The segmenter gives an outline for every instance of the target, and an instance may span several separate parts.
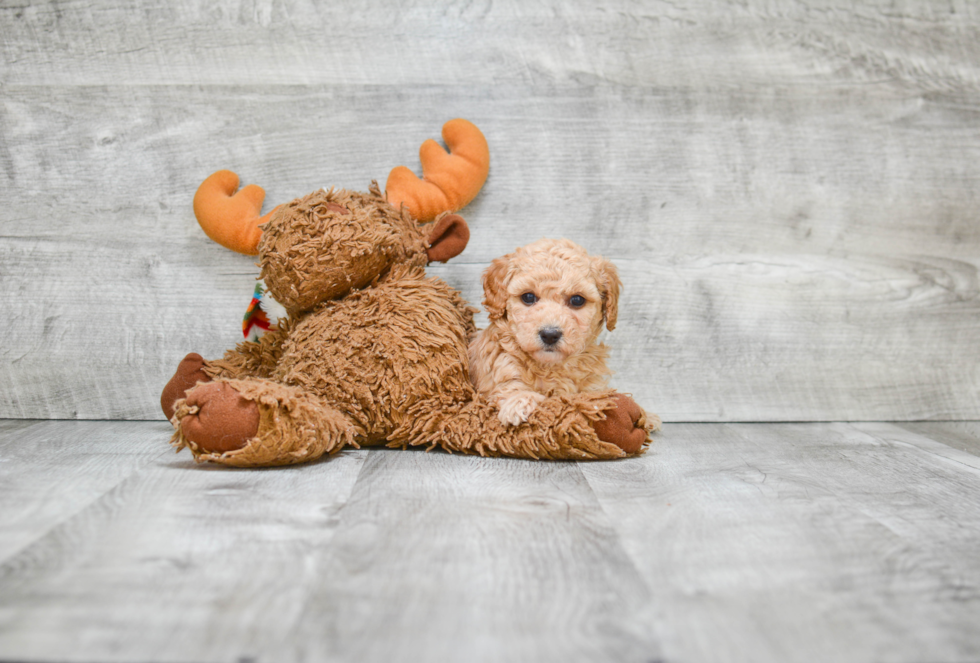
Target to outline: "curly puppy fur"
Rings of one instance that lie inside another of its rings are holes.
[[[499,419],[503,424],[520,425],[548,396],[577,393],[605,388],[610,373],[606,365],[608,347],[596,341],[604,325],[611,331],[616,325],[618,297],[621,285],[615,265],[601,257],[591,256],[581,247],[566,239],[543,239],[494,260],[484,275],[485,306],[490,318],[489,327],[478,334],[469,346],[470,374],[475,387],[497,406]]]

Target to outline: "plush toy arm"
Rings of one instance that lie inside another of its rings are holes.
[[[391,436],[389,446],[395,447],[416,446],[440,447],[450,452],[535,459],[567,460],[612,459],[643,452],[649,441],[649,435],[643,435],[643,442],[629,454],[617,445],[600,439],[594,426],[618,411],[620,394],[607,391],[552,397],[542,402],[522,425],[512,426],[500,423],[496,408],[481,396],[470,402],[417,412],[407,425],[400,428]],[[653,422],[645,419],[640,423],[645,434],[654,429]]]
[[[281,356],[283,343],[287,337],[289,324],[288,320],[283,320],[279,326],[271,328],[255,341],[243,341],[234,348],[227,350],[221,359],[208,361],[203,369],[210,378],[237,378],[256,377],[265,378],[270,377]]]

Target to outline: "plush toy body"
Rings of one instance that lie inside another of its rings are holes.
[[[321,191],[276,208],[261,228],[257,249],[263,278],[271,295],[284,306],[289,315],[255,341],[246,341],[213,362],[188,354],[165,389],[160,404],[176,426],[173,444],[190,449],[197,459],[238,466],[267,466],[304,462],[351,445],[375,444],[438,447],[454,452],[534,458],[615,458],[642,451],[655,424],[629,397],[607,391],[546,399],[520,427],[501,424],[492,405],[476,395],[467,373],[467,346],[474,334],[473,311],[457,292],[440,279],[425,276],[425,264],[459,255],[469,238],[465,220],[454,214],[442,214],[431,224],[419,225],[407,206],[393,207],[375,186],[369,192]],[[223,203],[234,199],[235,187],[219,189],[212,202],[224,214]],[[256,219],[261,200],[247,214]]]

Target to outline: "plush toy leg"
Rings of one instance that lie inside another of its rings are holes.
[[[186,392],[200,382],[209,382],[212,378],[205,372],[206,364],[202,356],[196,353],[189,353],[179,364],[177,370],[165,387],[161,396],[161,407],[168,420],[172,419],[175,411],[175,402],[185,397]]]
[[[360,432],[345,416],[301,389],[258,378],[238,379],[221,379],[208,384],[200,385],[189,391],[186,398],[177,402],[175,415],[178,425],[171,442],[177,449],[189,448],[196,460],[242,467],[285,465],[306,462],[339,450],[346,445],[355,445],[354,437]]]
[[[611,459],[642,453],[650,442],[649,433],[659,428],[659,419],[646,414],[627,396],[610,391],[549,398],[540,404],[525,423],[515,426],[501,424],[494,407],[481,398],[450,408],[432,408],[427,412],[419,411],[409,424],[396,431],[389,446],[418,446],[440,447],[448,451],[493,456],[556,460]]]
[[[625,394],[618,393],[613,395],[615,407],[606,411],[606,419],[593,421],[592,425],[597,435],[601,440],[614,444],[622,449],[626,454],[631,455],[642,453],[649,442],[649,433],[660,429],[662,420],[657,416],[646,413],[632,398]]]
[[[281,354],[282,343],[288,333],[284,326],[272,329],[256,341],[247,341],[240,343],[233,349],[227,351],[222,359],[208,361],[196,353],[189,353],[180,363],[176,372],[165,387],[161,396],[161,407],[168,420],[173,418],[175,410],[174,403],[179,399],[185,397],[186,393],[199,382],[208,382],[216,378],[269,377],[276,365]]]

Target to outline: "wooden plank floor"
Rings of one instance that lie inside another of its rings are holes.
[[[672,424],[645,457],[610,463],[542,463],[384,450],[347,451],[329,460],[296,468],[250,471],[195,465],[187,454],[174,455],[166,444],[169,426],[162,422],[0,421],[0,660],[7,661],[585,661],[980,661],[980,428],[978,423]]]

